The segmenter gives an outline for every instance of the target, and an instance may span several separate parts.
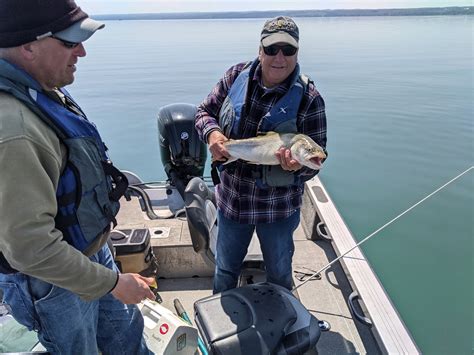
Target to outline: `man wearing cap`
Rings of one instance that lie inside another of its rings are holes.
[[[14,318],[29,329],[37,331],[40,341],[49,353],[81,354],[149,354],[143,336],[143,319],[136,305],[144,298],[155,299],[148,286],[155,280],[135,274],[119,274],[106,243],[109,232],[119,208],[118,201],[127,187],[126,178],[112,164],[108,158],[106,148],[97,130],[63,87],[73,82],[78,59],[87,55],[82,43],[105,25],[91,19],[71,0],[0,0],[0,219],[0,301],[6,304]]]
[[[326,119],[324,102],[311,80],[300,74],[298,62],[299,30],[292,18],[280,16],[265,22],[261,33],[258,59],[232,66],[198,108],[196,116],[196,128],[202,140],[207,143],[214,160],[225,160],[230,156],[222,143],[230,138],[241,139],[253,137],[260,133],[275,131],[281,133],[302,133],[309,136],[322,147],[326,147]],[[265,264],[267,281],[292,289],[292,258],[294,250],[293,233],[299,224],[304,182],[316,175],[317,171],[302,166],[292,158],[290,150],[281,147],[275,154],[280,161],[281,166],[269,166],[249,164],[240,160],[227,165],[220,173],[220,183],[216,187],[218,214],[218,236],[216,250],[216,267],[214,277],[214,293],[236,287],[242,264],[254,231],[258,234]]]

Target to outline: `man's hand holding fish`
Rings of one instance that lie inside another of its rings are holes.
[[[299,162],[292,158],[290,149],[288,149],[285,147],[280,147],[276,153],[275,155],[280,162],[281,167],[285,170],[290,171],[296,171],[302,168],[302,166]]]
[[[209,134],[208,139],[208,143],[209,149],[212,155],[212,161],[225,161],[231,157],[224,145],[224,142],[228,140],[228,139],[222,132],[218,130],[214,130]]]

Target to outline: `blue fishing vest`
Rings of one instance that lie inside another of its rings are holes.
[[[90,122],[80,108],[66,91],[62,89],[66,105],[72,108],[74,112],[44,94],[38,83],[31,78],[27,73],[11,65],[8,69],[8,74],[15,74],[13,81],[0,75],[0,91],[7,91],[24,103],[54,131],[67,149],[67,161],[60,177],[56,194],[58,210],[55,220],[56,228],[61,231],[65,240],[70,244],[85,254],[89,256],[89,248],[96,245],[98,241],[110,227],[111,222],[116,225],[115,217],[119,209],[119,199],[124,194],[128,184],[126,177],[114,167],[108,158],[105,146],[94,124]],[[16,78],[21,79],[21,84],[16,82]],[[5,272],[0,266],[0,272]]]
[[[308,77],[300,75],[299,68],[298,63],[292,75],[290,87],[286,94],[279,99],[269,111],[261,120],[258,127],[258,133],[262,133],[272,131],[280,133],[297,133],[297,113],[303,96],[309,81]],[[230,89],[219,112],[219,125],[225,136],[232,139],[240,139],[240,134],[241,120],[245,119],[245,115],[242,111],[247,98],[247,94],[250,82],[249,78],[255,71],[260,61],[256,60],[252,63],[248,63],[235,80]],[[254,165],[253,168],[257,186],[261,188],[280,186],[297,185],[302,184],[298,173],[286,171],[279,165]]]

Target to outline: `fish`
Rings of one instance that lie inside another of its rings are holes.
[[[307,135],[301,134],[288,133],[266,132],[268,133],[247,139],[230,139],[223,144],[230,156],[224,164],[227,164],[239,159],[243,160],[251,164],[268,165],[281,165],[275,154],[281,147],[285,147],[291,151],[291,157],[297,161],[302,165],[315,170],[320,170],[322,160],[327,158],[323,148]]]

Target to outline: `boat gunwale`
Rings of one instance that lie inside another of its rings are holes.
[[[382,352],[390,354],[396,353],[421,354],[420,350],[416,344],[413,337],[408,329],[376,274],[360,248],[356,248],[339,260],[345,272],[350,285],[362,301],[360,305],[364,312],[368,314],[373,324],[371,330]],[[317,176],[306,182],[306,190],[320,219],[325,225],[330,234],[331,242],[337,255],[341,255],[354,247],[357,243],[353,235],[347,226],[320,179]],[[315,188],[324,195],[317,197]]]

